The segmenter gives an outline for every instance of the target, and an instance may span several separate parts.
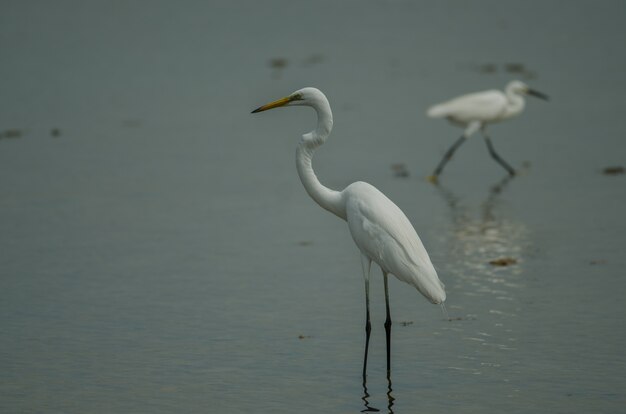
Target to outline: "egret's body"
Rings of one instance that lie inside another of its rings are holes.
[[[486,132],[487,124],[496,123],[517,116],[522,113],[525,107],[524,95],[528,94],[547,100],[547,96],[530,88],[521,81],[511,81],[506,87],[504,92],[497,90],[491,90],[463,95],[428,108],[427,115],[432,118],[445,118],[454,124],[464,128],[464,133],[449,149],[431,177],[435,181],[458,147],[468,138],[480,129],[492,157],[506,169],[512,177],[516,171],[496,153],[489,137]]]
[[[445,292],[429,257],[419,237],[408,219],[400,209],[380,191],[368,183],[362,182],[356,182],[347,187],[342,193],[345,197],[348,226],[353,239],[363,254],[369,259],[377,263],[384,272],[395,275],[398,279],[413,286],[434,304],[442,303],[445,299]]]
[[[364,367],[365,372],[369,334],[371,329],[369,311],[369,277],[372,260],[381,267],[384,276],[387,311],[387,319],[385,323],[387,334],[387,367],[389,371],[389,348],[391,321],[389,311],[387,279],[388,274],[392,274],[402,281],[412,285],[430,301],[435,304],[443,303],[446,297],[444,287],[438,277],[427,252],[409,220],[396,205],[372,185],[362,182],[355,182],[341,191],[335,191],[326,187],[319,182],[312,168],[312,158],[316,149],[324,143],[332,130],[333,120],[329,103],[324,94],[315,88],[304,88],[293,93],[289,96],[263,106],[252,112],[259,112],[281,106],[304,105],[315,109],[318,116],[318,124],[316,129],[302,136],[296,151],[296,162],[297,170],[303,185],[308,193],[320,206],[346,221],[353,239],[361,252],[366,291],[367,322],[366,327],[367,337]]]

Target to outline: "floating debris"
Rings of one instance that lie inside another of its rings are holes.
[[[612,166],[604,168],[602,173],[605,175],[617,175],[624,174],[625,170],[624,167],[620,166]]]
[[[474,64],[470,64],[469,68],[482,74],[489,75],[497,74],[499,72],[503,72],[517,75],[522,78],[527,80],[536,78],[537,74],[533,71],[528,69],[523,63],[513,62],[501,64],[494,63]],[[467,64],[462,66],[468,67]]]
[[[298,339],[302,340],[303,339],[308,339],[312,338],[312,336],[306,335],[298,335]]]
[[[61,132],[59,128],[53,128],[52,130],[51,128],[50,135],[55,138],[61,136]]]
[[[521,63],[507,63],[503,66],[505,67],[505,71],[511,73],[522,73],[526,70],[523,64]]]
[[[408,169],[404,163],[396,163],[391,165],[391,168],[394,173],[394,176],[397,177],[404,178],[409,177],[410,173],[409,173]]]
[[[504,257],[506,258],[501,258],[489,261],[490,264],[496,266],[504,267],[505,266],[509,266],[517,263],[517,260],[513,258],[509,257]]]
[[[270,67],[274,69],[283,69],[288,66],[288,60],[284,58],[271,58],[269,62]]]
[[[309,67],[314,65],[319,64],[324,62],[324,56],[321,54],[312,54],[312,55],[305,59],[303,61],[302,65],[305,67]]]
[[[527,69],[524,64],[520,63],[505,63],[504,66],[504,70],[508,73],[518,74],[522,75],[525,79],[532,79],[536,77],[535,72]]]
[[[497,72],[497,65],[492,63],[486,63],[488,64],[483,64],[479,66],[479,69],[478,69],[480,73],[488,74],[492,74],[496,72]]]
[[[404,321],[400,322],[400,325],[403,326],[408,326],[413,324],[415,322],[411,321]]]
[[[273,58],[268,61],[269,67],[273,69],[272,72],[272,78],[275,79],[279,79],[281,76],[282,72],[288,65],[288,60],[285,58]]]
[[[0,133],[0,138],[20,138],[22,135],[22,131],[19,129],[8,129]]]

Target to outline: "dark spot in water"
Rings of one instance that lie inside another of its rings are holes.
[[[413,324],[415,322],[411,321],[404,321],[400,322],[400,325],[403,326],[408,326]]]
[[[323,63],[325,59],[323,55],[321,54],[312,54],[312,55],[303,60],[302,65],[306,67],[309,67],[314,65]]]
[[[475,320],[475,318],[471,317],[450,317],[446,320],[450,322],[456,321],[471,320]]]
[[[276,57],[278,58],[273,58],[269,60],[269,66],[273,69],[272,74],[272,78],[277,79],[279,79],[283,70],[288,66],[288,61],[286,58],[282,58]]]
[[[525,69],[524,64],[520,63],[507,63],[504,65],[506,72],[511,73],[521,73],[525,72]]]
[[[487,63],[475,65],[470,65],[470,68],[479,72],[479,73],[489,75],[496,74],[501,71],[507,73],[516,75],[524,79],[531,79],[536,78],[536,73],[528,68],[522,63],[514,62],[509,63],[500,64],[492,63]]]
[[[61,130],[58,128],[53,128],[52,130],[51,128],[50,135],[53,137],[57,137],[61,136]]]
[[[284,58],[271,58],[269,62],[270,67],[274,69],[283,69],[287,67],[288,65],[288,60]]]
[[[602,173],[605,175],[617,175],[624,174],[625,170],[624,167],[620,166],[612,166],[604,168]]]
[[[497,65],[492,63],[486,63],[488,64],[483,64],[478,67],[478,71],[481,73],[486,74],[492,74],[497,72]]]
[[[606,262],[606,260],[600,259],[593,259],[595,260],[590,260],[589,263],[591,265],[598,265],[605,264]]]
[[[297,242],[297,245],[302,246],[309,246],[313,244],[313,241],[305,240]]]
[[[522,75],[526,79],[531,79],[536,77],[536,74],[532,71],[526,68],[523,63],[504,63],[504,70],[508,73]]]
[[[503,258],[495,259],[488,262],[492,265],[503,267],[512,265],[517,263],[517,260],[513,258],[509,257],[505,257]]]
[[[312,336],[306,335],[298,335],[298,339],[302,340],[304,339],[308,339],[312,338]]]
[[[409,173],[408,169],[404,163],[396,163],[391,165],[391,168],[394,173],[394,176],[404,178],[409,177]]]
[[[21,130],[19,129],[8,129],[0,133],[0,138],[20,138],[23,134]]]

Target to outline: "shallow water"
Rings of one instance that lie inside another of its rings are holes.
[[[478,412],[615,413],[626,404],[624,339],[624,175],[603,176],[603,167],[624,164],[624,29],[625,4],[620,2],[410,2],[406,1],[332,2],[191,2],[180,5],[162,1],[121,3],[67,2],[8,2],[0,15],[1,130],[0,148],[0,412],[358,412],[364,408],[361,369],[364,340],[364,297],[358,254],[344,224],[311,202],[298,181],[293,160],[297,138],[314,126],[312,111],[295,108],[250,116],[250,109],[309,84],[326,91],[336,116],[334,134],[313,161],[321,181],[336,189],[360,179],[376,185],[401,207],[414,224],[447,288],[449,321],[415,291],[394,279],[390,283],[393,320],[392,386],[393,412]],[[424,179],[461,131],[422,115],[428,105],[464,92],[497,87],[518,76],[553,98],[549,103],[529,99],[523,116],[490,129],[498,152],[523,173],[510,181],[489,157],[479,136],[462,146],[435,187]],[[375,268],[372,286],[372,333],[367,384],[371,406],[388,412],[382,278]],[[517,263],[500,268],[488,262],[509,256]],[[403,164],[409,177],[396,177],[394,164]]]

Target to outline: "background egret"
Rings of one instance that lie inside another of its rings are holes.
[[[524,110],[525,104],[524,95],[531,95],[548,101],[547,95],[530,88],[523,82],[516,80],[508,83],[504,92],[497,90],[491,90],[463,95],[428,108],[427,115],[432,118],[445,118],[454,124],[465,128],[463,135],[449,148],[429,179],[435,182],[448,161],[452,158],[453,154],[464,141],[477,131],[480,130],[484,138],[490,154],[511,176],[515,175],[515,170],[502,158],[497,154],[489,137],[486,132],[486,126],[491,123],[495,123],[519,115]]]
[[[386,318],[387,372],[390,373],[390,340],[391,324],[388,288],[388,274],[392,274],[402,281],[412,285],[430,301],[434,304],[442,304],[446,298],[445,290],[419,237],[408,219],[400,209],[380,191],[368,183],[362,182],[354,182],[342,191],[336,191],[326,187],[319,182],[312,168],[312,158],[316,149],[324,143],[330,134],[333,124],[332,110],[326,97],[319,89],[309,87],[298,90],[285,97],[260,107],[252,112],[255,113],[283,106],[309,106],[316,110],[318,119],[316,129],[303,135],[297,147],[296,156],[297,171],[304,187],[308,193],[320,206],[346,221],[353,239],[360,250],[362,267],[365,283],[366,307],[366,341],[363,371],[364,380],[366,373],[368,348],[371,329],[369,303],[369,284],[371,261],[377,262],[383,272],[386,306]]]

